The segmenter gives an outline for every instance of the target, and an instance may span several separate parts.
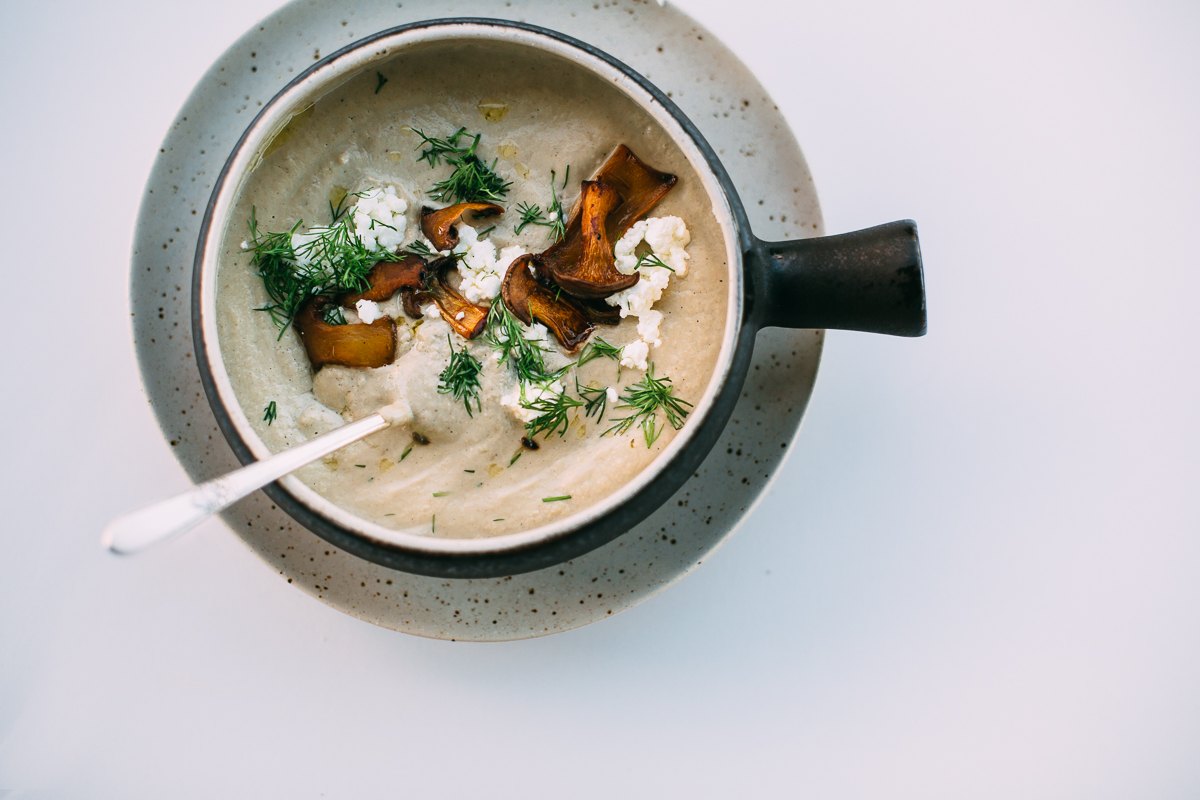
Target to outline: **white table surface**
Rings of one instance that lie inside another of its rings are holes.
[[[142,396],[129,335],[126,271],[133,218],[157,145],[192,85],[228,44],[275,6],[274,0],[0,3],[1,219],[7,220],[3,313],[3,568],[0,574],[0,798],[422,797],[1193,798],[1200,794],[1200,369],[1198,329],[1200,217],[1200,7],[1187,3],[713,2],[678,3],[732,47],[760,77],[792,124],[814,172],[830,233],[909,216],[922,226],[931,332],[921,341],[832,332],[804,430],[772,493],[733,541],[685,582],[640,607],[589,628],[526,643],[471,645],[406,637],[344,616],[280,582],[217,523],[136,560],[117,560],[98,550],[97,535],[109,516],[186,486]]]

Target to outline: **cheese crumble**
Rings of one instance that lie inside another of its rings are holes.
[[[661,312],[652,310],[652,305],[660,299],[672,276],[683,277],[687,272],[689,256],[685,249],[692,239],[685,223],[678,217],[668,216],[659,218],[652,218],[634,223],[614,247],[615,267],[624,274],[641,273],[641,279],[633,287],[606,298],[608,304],[618,308],[622,318],[633,316],[637,318],[639,341],[626,345],[622,352],[621,365],[645,371],[650,347],[661,346],[660,326],[663,316]],[[650,252],[668,267],[663,267],[646,264],[639,265],[638,247],[644,243],[649,246]]]

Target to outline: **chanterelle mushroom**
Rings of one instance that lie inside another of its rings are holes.
[[[574,351],[590,334],[595,328],[579,305],[568,296],[555,297],[555,292],[540,284],[529,271],[529,263],[538,261],[539,257],[534,255],[525,255],[518,258],[510,267],[501,285],[501,296],[506,307],[527,326],[535,319],[545,325],[568,351]]]
[[[383,317],[370,324],[331,325],[323,319],[321,311],[331,303],[330,298],[316,297],[304,304],[296,315],[294,323],[314,369],[318,370],[325,365],[334,364],[350,367],[381,367],[391,363],[395,355],[396,341],[395,327],[391,317]]]
[[[432,299],[437,305],[442,316],[459,335],[466,339],[472,339],[481,334],[485,328],[488,310],[471,303],[444,281],[444,272],[455,264],[455,259],[447,256],[429,264],[426,269],[428,280],[426,290],[413,299],[419,303]]]
[[[584,181],[581,186],[580,209],[580,252],[575,262],[548,261],[549,272],[554,281],[567,293],[578,297],[595,298],[606,297],[628,288],[639,281],[640,273],[626,275],[616,270],[612,244],[608,235],[606,222],[609,215],[622,202],[619,193],[609,184],[598,181]]]
[[[343,296],[340,302],[346,306],[352,306],[360,300],[368,300],[376,302],[389,300],[396,291],[404,289],[422,289],[425,284],[425,263],[419,256],[410,255],[399,261],[384,261],[375,265],[367,277],[370,288],[362,293]]]
[[[622,201],[607,217],[605,226],[610,243],[618,241],[635,221],[656,205],[676,185],[677,177],[654,169],[641,162],[627,146],[620,144],[591,180],[604,183],[616,189]],[[581,260],[583,249],[583,195],[573,210],[562,239],[543,253],[550,275]]]
[[[426,238],[440,251],[449,251],[459,243],[459,237],[455,225],[464,213],[468,211],[487,215],[502,214],[505,210],[499,205],[484,203],[459,203],[442,209],[423,208],[421,216],[421,229]]]

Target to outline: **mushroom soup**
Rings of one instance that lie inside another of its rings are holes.
[[[698,176],[657,122],[615,88],[579,70],[563,69],[555,57],[513,46],[509,58],[485,60],[465,43],[432,58],[419,47],[341,85],[292,120],[243,184],[222,242],[217,287],[219,344],[237,400],[266,446],[277,452],[386,407],[402,422],[296,472],[301,481],[337,505],[387,528],[444,537],[494,536],[533,528],[581,511],[627,484],[665,449],[709,384],[720,351],[729,300],[727,242]],[[339,283],[338,270],[361,266],[357,279]]]

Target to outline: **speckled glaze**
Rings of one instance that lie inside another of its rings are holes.
[[[378,30],[434,16],[484,16],[533,22],[585,40],[625,61],[664,89],[696,123],[726,165],[760,235],[781,239],[820,235],[822,226],[812,181],[786,124],[756,81],[718,41],[679,11],[653,3],[476,2],[408,3],[392,8],[296,2],[277,12],[239,40],[202,79],[172,127],[150,177],[135,236],[132,281],[135,338],[146,390],[166,436],[192,479],[203,480],[238,466],[208,409],[192,353],[187,275],[202,212],[220,164],[259,106],[319,56]],[[424,578],[387,569],[338,551],[279,511],[264,494],[255,494],[226,513],[223,518],[247,545],[287,580],[334,607],[375,624],[420,635],[459,640],[518,639],[571,629],[619,612],[659,592],[697,566],[729,536],[761,496],[788,452],[812,388],[823,340],[822,332],[768,329],[759,333],[744,393],[721,440],[691,480],[670,501],[639,526],[594,552],[556,567],[509,578],[469,580]]]

